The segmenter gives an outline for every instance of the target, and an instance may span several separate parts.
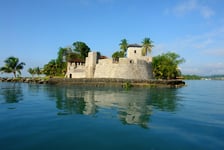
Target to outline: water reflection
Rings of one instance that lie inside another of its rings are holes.
[[[180,98],[178,96],[177,91],[180,89],[170,88],[155,88],[151,89],[151,91],[149,95],[151,102],[151,103],[155,108],[165,111],[176,111],[178,103],[177,103]]]
[[[154,109],[159,109],[165,111],[175,111],[177,107],[177,100],[178,102],[177,93],[177,89],[156,88],[140,89],[132,89],[128,91],[121,89],[117,89],[107,88],[109,89],[95,88],[65,87],[55,87],[47,92],[52,97],[56,97],[56,106],[59,110],[58,115],[76,114],[95,115],[99,112],[101,108],[110,109],[112,108],[117,110],[118,117],[120,121],[124,124],[134,124],[139,125],[144,128],[147,128],[147,126],[150,121],[150,117]]]
[[[4,100],[5,100],[6,103],[18,103],[21,99],[22,101],[23,95],[23,93],[22,88],[20,83],[9,83],[7,84],[1,84],[1,90],[0,94],[2,95]]]

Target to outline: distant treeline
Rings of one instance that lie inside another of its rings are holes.
[[[183,75],[183,78],[186,80],[201,80],[202,77],[197,75]]]
[[[201,80],[205,79],[218,80],[224,80],[224,75],[214,75],[206,76],[192,75],[183,75],[183,78],[186,80]]]

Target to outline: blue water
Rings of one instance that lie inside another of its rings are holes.
[[[99,150],[112,149],[125,149],[132,150],[141,149],[150,150],[197,149],[210,150],[208,149],[224,150],[224,81],[186,81],[187,86],[180,88],[134,88],[127,90],[120,88],[99,88],[64,86],[57,86],[15,83],[0,83],[0,150],[37,150],[50,149],[54,150],[65,149],[95,149]]]

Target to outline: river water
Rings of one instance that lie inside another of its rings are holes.
[[[16,83],[0,83],[0,149],[5,150],[39,150],[50,149],[54,150],[65,149],[84,150],[88,149],[105,150],[123,149],[132,150],[140,149],[150,150],[197,149],[210,150],[208,149],[224,150],[224,81],[186,81],[187,86],[180,88],[131,88],[129,91],[121,88],[98,88],[88,87],[58,86]]]

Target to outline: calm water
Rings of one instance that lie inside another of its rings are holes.
[[[196,149],[209,149],[224,150],[224,81],[186,81],[188,86],[176,89],[174,88],[149,88],[145,89],[141,88],[128,90],[111,88],[90,88],[66,86],[56,86],[15,83],[0,83],[0,149],[5,150],[37,150],[50,149],[54,150],[61,149],[72,149],[76,150],[81,149],[114,149],[136,149],[156,150],[163,149],[179,149],[183,150]]]

